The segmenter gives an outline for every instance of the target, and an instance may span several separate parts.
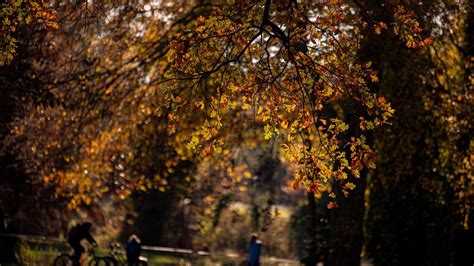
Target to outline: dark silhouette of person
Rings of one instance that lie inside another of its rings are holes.
[[[252,235],[250,242],[249,251],[248,262],[248,266],[259,266],[260,264],[260,256],[262,245],[262,244],[256,235]]]
[[[80,265],[81,256],[85,252],[85,248],[81,244],[81,240],[85,239],[95,247],[97,247],[97,243],[92,236],[90,232],[92,226],[92,222],[86,222],[77,225],[71,229],[68,234],[68,238],[67,241],[69,245],[73,248],[74,252],[72,257],[74,265]]]
[[[132,266],[137,265],[139,265],[139,259],[141,251],[141,247],[140,240],[135,234],[132,234],[129,238],[129,239],[126,246],[126,252],[128,265]]]

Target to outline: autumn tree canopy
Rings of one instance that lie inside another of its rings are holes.
[[[144,198],[163,199],[170,195],[187,197],[194,193],[196,204],[213,205],[211,215],[205,207],[199,210],[208,219],[202,226],[208,229],[218,224],[220,212],[229,199],[225,193],[243,191],[264,185],[270,188],[267,210],[271,208],[272,178],[252,183],[254,175],[271,176],[276,164],[287,168],[292,180],[289,188],[306,190],[308,202],[301,210],[315,210],[307,220],[314,226],[322,203],[328,220],[330,258],[328,265],[358,265],[363,248],[380,265],[410,264],[415,254],[419,261],[451,260],[455,248],[436,246],[436,256],[421,256],[419,241],[453,244],[454,234],[472,227],[473,174],[472,105],[472,25],[474,9],[470,3],[459,1],[368,0],[306,1],[279,0],[189,1],[154,0],[112,1],[29,1],[15,0],[0,4],[0,68],[2,164],[2,182],[17,182],[18,174],[36,190],[63,200],[72,208],[96,204],[106,197],[120,201],[143,192]]]
[[[55,188],[57,194],[71,198],[71,206],[92,200],[110,191],[125,196],[137,189],[166,186],[167,177],[181,160],[197,161],[228,158],[231,146],[248,140],[248,131],[261,132],[252,136],[265,140],[276,138],[280,139],[285,158],[299,166],[293,184],[295,188],[302,185],[317,195],[331,186],[347,195],[355,186],[350,177],[359,177],[362,168],[375,168],[375,155],[366,141],[365,133],[388,122],[394,111],[387,100],[370,91],[367,84],[378,81],[376,70],[371,68],[371,62],[357,60],[357,48],[362,38],[361,29],[394,31],[409,48],[427,45],[431,41],[421,37],[421,30],[409,7],[402,4],[393,5],[396,19],[392,25],[363,19],[356,5],[336,1],[324,4],[311,1],[295,2],[250,1],[207,3],[152,2],[121,4],[106,2],[99,4],[86,2],[72,6],[53,4],[62,26],[41,36],[44,48],[39,51],[52,60],[41,60],[35,63],[31,75],[37,75],[53,96],[53,104],[31,102],[12,125],[11,147],[19,149],[19,157],[36,181]],[[353,108],[363,109],[356,123],[362,133],[347,132],[349,122],[344,119],[341,101],[350,101]],[[145,150],[154,143],[162,148],[158,154],[153,154],[164,166],[154,172],[142,165],[151,157]]]

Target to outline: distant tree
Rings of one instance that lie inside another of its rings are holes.
[[[443,1],[431,1],[421,4],[415,3],[409,6],[417,15],[420,25],[432,38],[433,44],[424,49],[415,50],[404,47],[393,32],[386,31],[368,36],[361,52],[366,60],[370,60],[379,72],[380,82],[374,85],[374,89],[393,103],[397,112],[392,126],[374,132],[375,149],[378,159],[378,167],[368,178],[367,244],[365,249],[376,265],[448,265],[453,263],[456,243],[454,236],[469,226],[472,209],[472,162],[469,158],[473,148],[472,135],[472,100],[472,83],[465,78],[469,73],[467,59],[463,54],[469,33],[465,34],[469,5]],[[364,7],[378,20],[388,25],[395,19],[392,12],[374,0]]]
[[[58,25],[55,20],[55,12],[43,1],[1,1],[0,6],[0,139],[2,151],[0,153],[0,208],[4,213],[2,225],[5,221],[6,227],[3,233],[12,234],[22,233],[48,235],[55,234],[66,226],[64,220],[68,213],[57,211],[66,205],[62,202],[53,202],[48,190],[39,189],[38,184],[33,184],[17,159],[16,152],[5,147],[5,139],[9,134],[9,125],[19,113],[24,112],[23,105],[27,97],[35,97],[37,102],[47,101],[49,97],[35,76],[30,74],[34,60],[38,58],[40,47],[36,46],[29,48],[30,44],[37,43],[48,32],[56,29]],[[2,244],[0,255],[0,261],[7,263],[18,263],[14,252],[19,240],[10,236],[0,236]]]

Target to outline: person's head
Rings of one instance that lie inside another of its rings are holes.
[[[251,236],[250,243],[255,243],[256,242],[258,238],[256,234],[254,234]]]
[[[91,229],[93,224],[91,223],[93,222],[84,222],[82,225],[88,230],[90,230]]]
[[[132,234],[131,236],[130,234],[128,241],[130,242],[134,241],[138,243],[140,243],[140,240],[136,234]]]

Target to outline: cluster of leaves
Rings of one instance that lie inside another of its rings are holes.
[[[180,35],[172,42],[169,57],[177,76],[202,82],[217,81],[217,85],[204,88],[211,96],[211,105],[217,108],[210,113],[216,116],[227,116],[229,106],[235,106],[263,126],[264,139],[270,139],[281,135],[285,154],[288,160],[299,165],[294,184],[295,189],[301,182],[310,191],[318,194],[325,190],[334,180],[340,181],[345,188],[353,189],[354,183],[345,183],[348,175],[359,176],[359,171],[365,166],[374,167],[372,154],[363,137],[353,138],[349,144],[339,139],[349,129],[346,121],[336,115],[331,116],[329,110],[342,99],[348,98],[365,108],[367,114],[360,118],[361,129],[367,130],[383,124],[392,116],[393,110],[384,98],[378,97],[368,90],[366,83],[374,74],[369,64],[360,65],[355,63],[355,50],[350,47],[357,47],[360,37],[354,30],[342,30],[343,25],[352,28],[359,22],[350,18],[348,6],[339,3],[329,4],[317,11],[310,9],[315,7],[308,3],[297,4],[291,3],[272,6],[281,12],[270,16],[270,4],[256,1],[251,5],[245,5],[237,9],[232,6],[214,9],[215,14],[209,18],[199,17],[196,21],[195,28]],[[194,138],[191,147],[196,148],[199,139],[204,143],[210,139],[206,130],[201,138]],[[345,152],[347,144],[351,147],[351,157]],[[218,132],[222,123],[217,123],[214,132]],[[301,135],[308,135],[309,142],[305,142]]]
[[[48,5],[44,0],[30,1],[17,0],[13,1],[7,1],[1,4],[0,5],[0,19],[1,23],[0,34],[2,37],[0,41],[0,66],[9,64],[13,59],[16,53],[17,45],[16,33],[22,26],[27,25],[31,27],[35,26],[39,26],[46,29],[57,29],[58,25],[56,21],[56,14]]]
[[[397,5],[394,15],[395,20],[393,24],[394,24],[393,31],[401,40],[405,42],[406,46],[410,48],[422,47],[428,45],[432,43],[432,38],[424,38],[422,35],[422,29],[419,24],[413,11],[402,5]]]

